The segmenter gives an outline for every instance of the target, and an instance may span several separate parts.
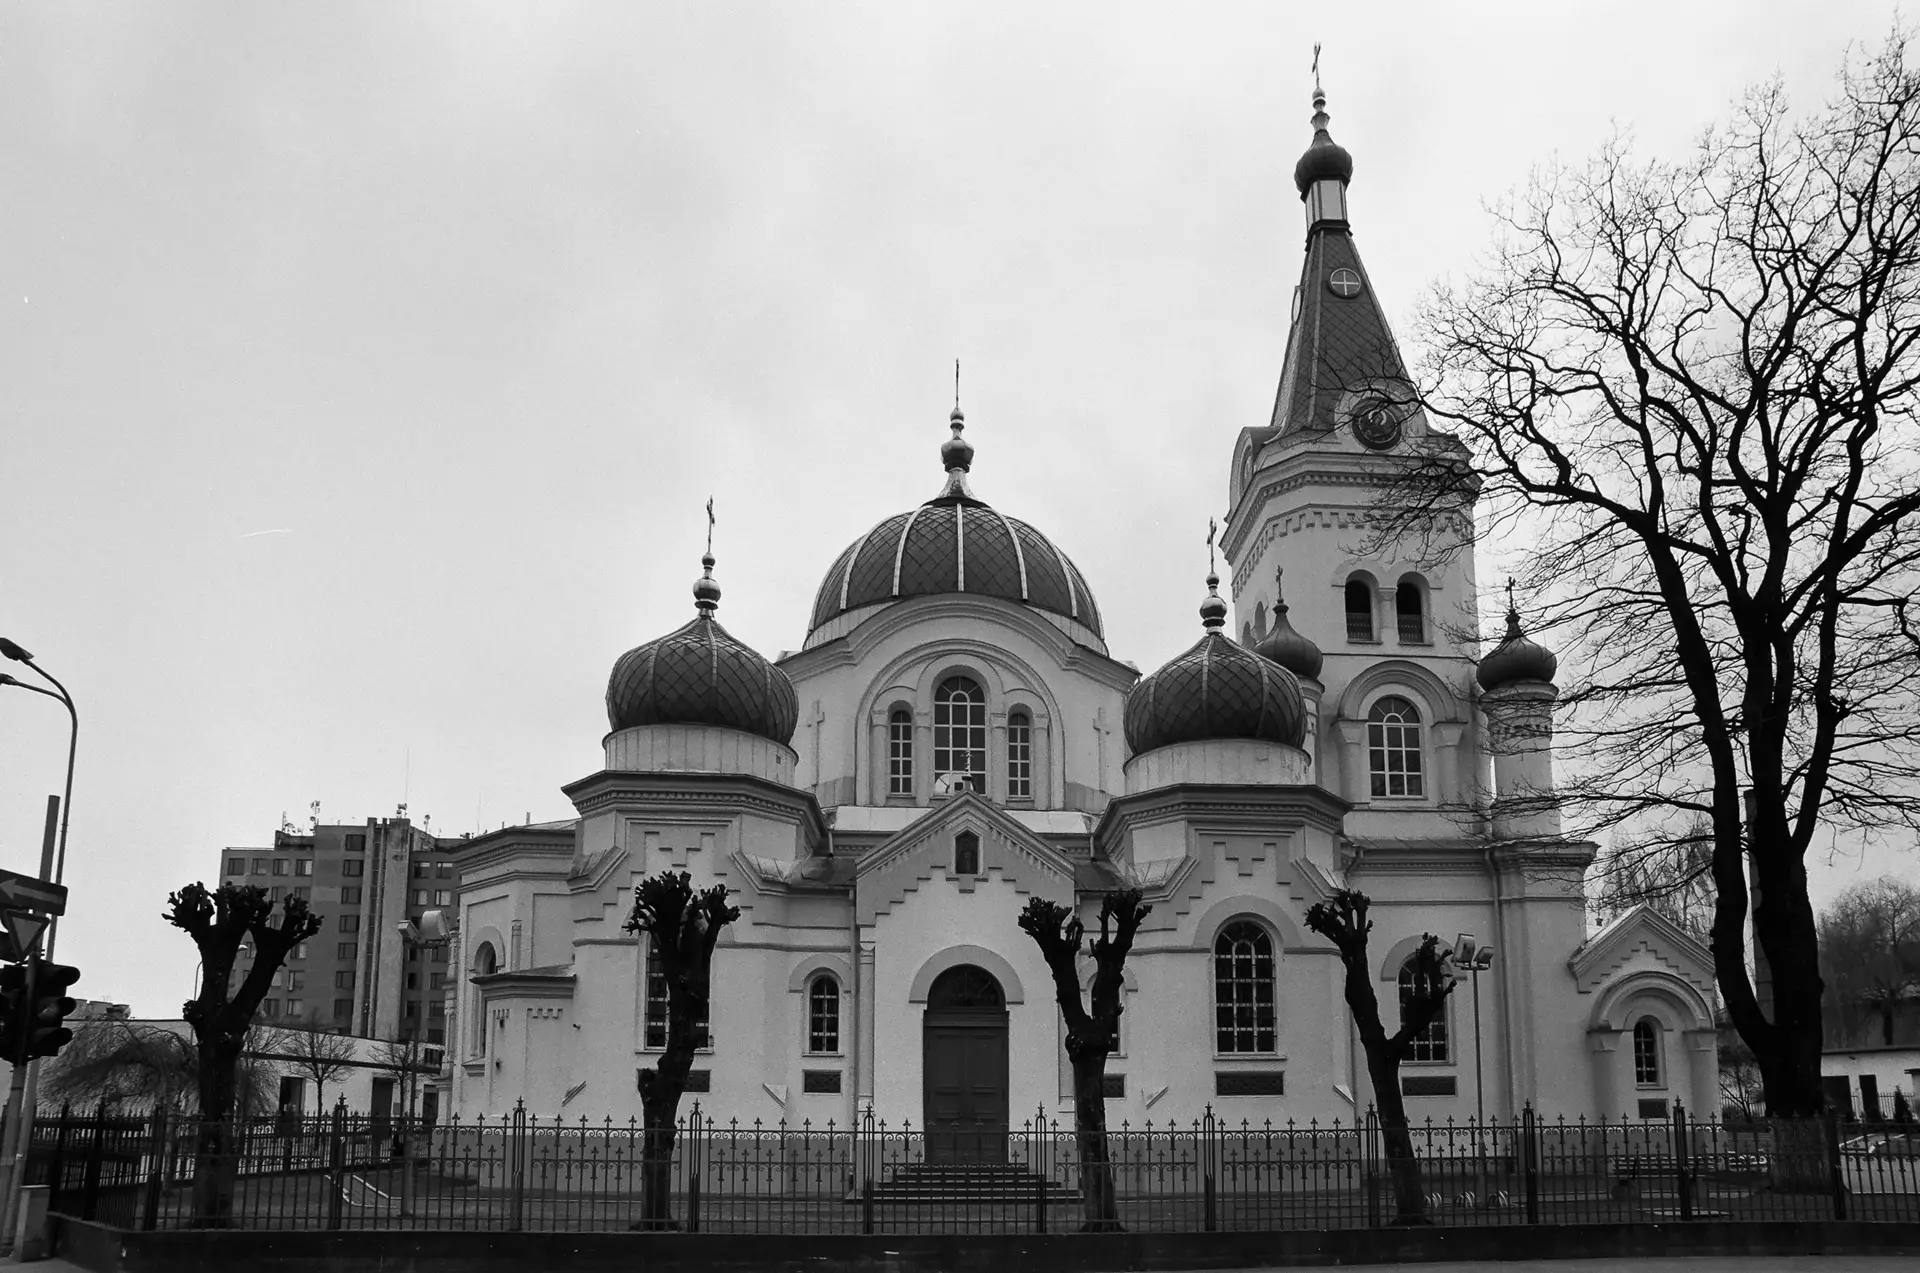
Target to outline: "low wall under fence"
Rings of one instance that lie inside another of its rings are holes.
[[[1474,1228],[1609,1223],[1830,1220],[1920,1223],[1920,1126],[1812,1121],[1695,1122],[1679,1107],[1667,1119],[1602,1121],[1542,1117],[1420,1124],[1411,1133],[1429,1220],[1438,1226]],[[522,1109],[504,1117],[419,1124],[349,1115],[270,1119],[235,1127],[228,1168],[234,1177],[232,1228],[267,1230],[620,1231],[640,1220],[645,1137],[637,1120],[541,1118]],[[1093,1166],[1081,1161],[1072,1125],[1038,1115],[1004,1131],[931,1133],[866,1117],[849,1127],[714,1119],[694,1104],[682,1120],[669,1166],[673,1223],[690,1233],[791,1234],[1066,1232],[1080,1227]],[[1390,1227],[1397,1219],[1381,1130],[1371,1115],[1354,1124],[1232,1124],[1211,1115],[1189,1123],[1112,1127],[1106,1139],[1119,1221],[1130,1231],[1179,1233],[1362,1229]],[[194,1227],[191,1193],[199,1128],[193,1120],[67,1113],[35,1123],[27,1182],[49,1184],[52,1211],[135,1231]]]

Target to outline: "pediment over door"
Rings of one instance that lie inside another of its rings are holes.
[[[964,893],[972,891],[979,879],[997,878],[1022,894],[1041,895],[1071,906],[1074,898],[1074,862],[976,794],[967,793],[953,799],[931,815],[907,827],[863,857],[856,872],[859,922],[870,923],[939,876]],[[978,872],[955,878],[957,849],[966,833],[978,839]]]

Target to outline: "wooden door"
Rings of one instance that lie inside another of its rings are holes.
[[[1005,1162],[1009,1120],[1008,1030],[1006,1013],[975,1013],[964,1016],[928,1012],[925,1023],[923,1059],[925,1120],[928,1162]]]

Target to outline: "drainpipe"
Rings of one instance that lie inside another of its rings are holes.
[[[850,906],[848,931],[850,989],[847,1018],[843,1025],[844,1038],[850,1042],[847,1070],[847,1087],[848,1127],[851,1133],[857,1130],[861,1067],[861,1024],[863,1017],[861,1007],[864,988],[861,983],[857,871],[849,878],[848,889]],[[833,853],[832,830],[830,826],[827,831],[828,854],[831,861]]]

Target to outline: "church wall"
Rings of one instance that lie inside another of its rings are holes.
[[[1018,928],[1017,918],[1030,894],[1013,887],[996,872],[970,881],[966,892],[942,870],[935,868],[931,879],[879,916],[865,933],[877,949],[874,971],[874,1104],[877,1115],[896,1126],[906,1118],[917,1128],[924,1124],[922,1076],[924,1002],[911,1002],[913,983],[930,961],[956,947],[981,947],[1005,961],[1018,981],[1022,1002],[1009,1003],[1009,1110],[1014,1126],[1042,1105],[1058,1108],[1056,1015],[1050,975],[1035,943]],[[1017,990],[1002,978],[1002,988],[1011,1001]],[[1056,901],[1070,901],[1063,880]]]
[[[594,1119],[610,1116],[621,1122],[640,1113],[636,1074],[641,1062],[638,1024],[642,1007],[637,972],[639,963],[637,938],[608,935],[579,938],[574,948],[574,1022],[580,1026],[574,1033],[573,1063],[567,1086],[586,1083],[578,1095],[564,1107],[568,1115],[584,1114]]]

